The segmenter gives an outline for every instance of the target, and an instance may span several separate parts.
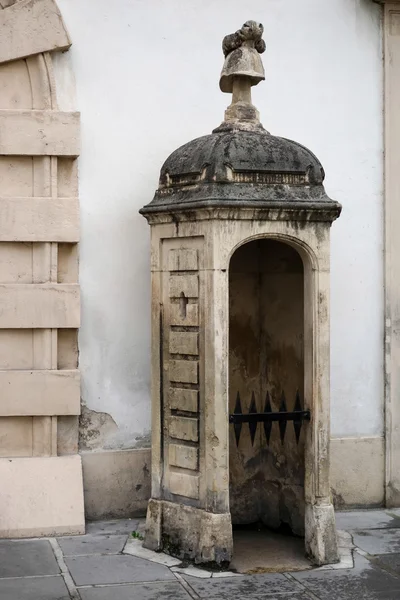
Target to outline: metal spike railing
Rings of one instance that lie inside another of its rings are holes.
[[[299,443],[302,426],[304,421],[309,421],[311,417],[310,410],[302,410],[299,391],[297,391],[293,411],[288,411],[285,394],[282,392],[278,411],[273,412],[269,393],[267,391],[264,408],[264,412],[258,413],[256,403],[254,391],[252,392],[250,405],[248,413],[242,413],[241,401],[239,392],[237,393],[234,413],[229,416],[229,422],[234,425],[235,438],[237,447],[239,444],[243,423],[248,423],[251,442],[253,446],[259,422],[262,422],[267,443],[269,445],[271,437],[273,422],[277,421],[279,426],[279,432],[281,443],[284,444],[288,421],[292,421],[297,444]]]

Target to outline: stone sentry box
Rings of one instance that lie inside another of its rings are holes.
[[[259,521],[277,529],[282,524],[305,537],[305,553],[318,565],[337,561],[336,531],[330,489],[329,462],[329,270],[330,226],[340,213],[341,206],[326,195],[323,185],[324,171],[317,158],[301,144],[271,135],[260,124],[258,112],[251,102],[251,87],[265,78],[260,55],[265,49],[262,25],[250,20],[236,33],[223,38],[225,61],[220,80],[220,89],[233,95],[222,124],[210,134],[192,141],[173,152],[162,166],[159,187],[152,202],[140,210],[151,226],[152,314],[152,495],[149,502],[144,546],[199,563],[229,564],[233,551],[232,524]],[[256,423],[257,428],[228,424],[234,413],[291,411],[295,408],[310,412],[310,421],[301,421],[301,431],[290,422],[282,429],[279,423]]]

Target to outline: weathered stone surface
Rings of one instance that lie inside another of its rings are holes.
[[[106,535],[104,536],[115,535],[131,535],[133,531],[137,531],[140,524],[140,519],[116,519],[114,520],[88,521],[86,524],[86,531],[88,535],[99,536]]]
[[[199,579],[185,575],[186,580],[201,598],[208,598],[220,595],[224,598],[251,598],[252,596],[269,597],[279,596],[285,593],[294,593],[300,591],[295,582],[290,581],[282,575],[278,574],[262,574],[258,575],[216,579]]]
[[[175,417],[175,416],[170,419],[169,431],[169,435],[174,438],[183,440],[187,441],[198,442],[198,420],[186,417]]]
[[[362,530],[370,530],[388,528],[392,529],[396,528],[400,528],[400,514],[398,514],[393,510],[362,510],[356,511],[336,512],[335,516],[338,529],[351,531]]]
[[[88,534],[88,535],[76,537],[67,537],[59,538],[58,542],[65,557],[66,556],[84,555],[115,554],[120,553],[123,549],[129,535],[112,535],[108,534],[104,535],[94,535]]]
[[[189,498],[199,499],[199,477],[198,475],[181,472],[171,472],[169,478],[169,489],[171,493],[177,495]]]
[[[194,383],[194,384],[198,382],[198,361],[180,360],[170,360],[169,365],[169,377],[170,381],[178,383]]]
[[[198,254],[196,249],[190,248],[180,248],[178,249],[171,249],[169,252],[169,260],[168,267],[169,271],[196,271],[198,268]]]
[[[98,556],[68,557],[65,561],[77,586],[84,585],[109,584],[120,583],[131,583],[145,581],[151,581],[174,580],[174,576],[167,567],[153,563],[149,561],[126,555],[106,555]]]
[[[376,555],[374,559],[374,564],[392,573],[392,574],[396,574],[400,577],[400,553],[393,552],[389,554]],[[398,543],[392,550],[398,549]]]
[[[198,334],[189,332],[171,332],[169,338],[169,350],[170,354],[180,354],[197,355],[199,351],[198,342]]]
[[[266,132],[227,131],[213,134],[193,140],[175,151],[166,161],[161,169],[160,186],[152,202],[141,210],[143,215],[156,211],[163,210],[193,208],[197,206],[221,206],[228,205],[264,207],[294,203],[305,208],[319,203],[330,207],[335,219],[340,213],[340,205],[328,198],[323,187],[324,172],[320,162],[310,151],[296,142],[273,136]],[[188,187],[188,183],[196,184]]]
[[[168,395],[169,405],[171,409],[182,410],[180,411],[197,412],[198,410],[198,391],[194,390],[179,388],[170,388]]]
[[[64,580],[60,575],[55,577],[36,577],[32,578],[0,580],[0,597],[6,600],[35,600],[61,600],[70,600],[70,596],[66,587]]]
[[[58,457],[39,457],[8,459],[4,458],[0,459],[0,478],[2,485],[0,496],[0,537],[20,537],[71,534],[82,534],[85,530],[81,459],[79,455]]]
[[[227,566],[230,560],[232,552],[232,534],[230,518],[230,514],[215,514],[193,507],[175,503],[150,499],[146,522],[146,532],[144,547],[154,550],[162,550],[173,556],[200,564],[205,563],[213,563],[219,565]]]
[[[25,541],[13,541],[12,543],[0,540],[0,578],[49,575],[56,575],[61,572],[56,561],[49,542],[45,540]]]
[[[179,298],[182,294],[186,297],[197,298],[198,296],[199,288],[198,275],[171,275],[169,282],[169,293],[171,298]]]
[[[98,519],[121,518],[128,516],[144,516],[150,492],[150,481],[151,453],[148,448],[119,451],[89,452],[82,453],[83,475],[83,481],[85,497],[85,514],[88,519]],[[135,520],[126,522],[126,527],[129,533],[135,529]],[[87,532],[91,532],[96,524],[90,524]],[[115,527],[115,523],[111,522],[110,531]],[[117,527],[121,527],[120,521]]]
[[[174,444],[170,443],[168,447],[169,457],[169,462],[171,465],[187,469],[196,470],[198,469],[198,462],[199,458],[198,453],[198,448],[193,447],[180,444]]]
[[[332,570],[312,571],[300,573],[293,573],[293,577],[302,583],[321,600],[329,600],[342,598],[346,600],[358,600],[362,599],[375,600],[384,600],[395,599],[400,596],[400,579],[389,574],[377,568],[364,558],[359,556],[356,556],[354,569],[344,570]]]
[[[384,554],[394,552],[400,552],[400,529],[384,529],[380,530],[357,530],[353,535],[354,544],[358,547],[372,555]]]
[[[174,600],[189,600],[191,598],[179,583],[171,582],[153,583],[151,585],[145,584],[128,585],[112,587],[84,589],[79,590],[82,600],[108,600],[112,597],[113,600],[132,600],[135,598],[142,600]]]
[[[198,304],[187,304],[185,314],[182,314],[181,306],[177,303],[170,305],[170,325],[179,326],[197,326],[199,323],[198,308]]]

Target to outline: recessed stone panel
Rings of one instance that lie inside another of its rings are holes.
[[[168,269],[171,271],[194,271],[198,269],[198,253],[197,249],[190,249],[181,248],[179,249],[174,249],[170,250],[169,254]]]
[[[182,440],[189,441],[198,442],[198,422],[197,418],[193,418],[176,416],[171,416],[169,424],[169,433],[171,437]]]
[[[170,465],[192,470],[198,470],[198,448],[183,445],[179,444],[169,444],[169,461]]]
[[[174,326],[198,326],[199,322],[198,311],[198,304],[187,304],[183,312],[180,303],[171,303],[170,308],[170,324]]]
[[[172,275],[169,280],[169,294],[171,298],[179,298],[182,294],[186,297],[197,298],[198,296],[199,288],[198,275]]]
[[[170,484],[169,488],[171,493],[191,498],[198,499],[199,497],[199,478],[198,476],[185,473],[172,472],[170,475]]]
[[[168,395],[170,409],[180,410],[184,411],[193,412],[198,412],[198,391],[194,390],[178,388],[170,388]]]
[[[169,377],[170,381],[174,382],[183,383],[191,383],[195,384],[198,383],[198,361],[180,360],[171,360],[169,363]]]
[[[171,332],[169,339],[169,351],[171,354],[192,355],[198,355],[198,334],[190,332]]]

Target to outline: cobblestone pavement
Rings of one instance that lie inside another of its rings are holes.
[[[400,509],[336,513],[342,562],[332,567],[284,573],[241,575],[230,573],[213,573],[190,567],[183,567],[177,559],[143,550],[141,542],[131,534],[143,530],[143,520],[126,520],[89,523],[85,536],[23,540],[0,540],[0,600],[188,600],[192,599],[223,600],[400,600]]]

